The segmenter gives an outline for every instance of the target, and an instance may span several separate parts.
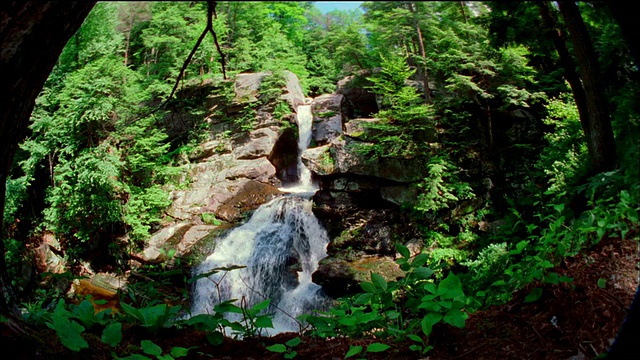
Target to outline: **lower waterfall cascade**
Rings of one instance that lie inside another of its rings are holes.
[[[320,260],[327,256],[326,249],[329,242],[327,233],[313,213],[311,197],[318,189],[312,180],[310,171],[302,164],[300,155],[310,144],[312,117],[310,105],[300,105],[297,114],[299,133],[298,174],[299,180],[294,186],[279,189],[284,193],[256,210],[247,222],[216,240],[215,250],[193,272],[194,276],[207,273],[216,268],[238,265],[247,268],[218,273],[196,280],[193,291],[191,315],[213,314],[214,305],[232,299],[244,299],[248,308],[268,298],[272,302],[267,312],[274,313],[273,324],[275,329],[267,329],[268,336],[290,331],[295,332],[300,331],[300,325],[294,318],[299,315],[322,308],[327,299],[320,286],[312,282],[311,278]],[[239,316],[234,319],[228,316],[229,321],[241,320],[241,314],[231,314]]]

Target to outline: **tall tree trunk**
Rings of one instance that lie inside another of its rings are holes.
[[[431,96],[429,87],[428,82],[428,77],[427,60],[425,47],[422,32],[416,17],[416,12],[415,3],[412,2],[408,4],[409,11],[412,13],[413,22],[418,38],[418,43],[420,50],[420,56],[421,54],[423,64],[421,73],[424,87],[424,91],[425,103],[430,105],[431,101]]]
[[[466,4],[465,6],[464,1],[459,1],[459,2],[461,13],[463,17],[465,23],[469,22],[468,21],[468,20],[465,9],[466,8]]]
[[[128,58],[130,43],[131,30],[132,30],[134,18],[134,14],[130,14],[129,22],[126,37],[125,49],[124,58],[124,66],[126,67],[128,64]]]
[[[594,159],[593,145],[591,141],[591,134],[589,122],[589,116],[586,97],[582,83],[578,74],[575,70],[575,65],[565,43],[564,35],[561,30],[557,28],[555,20],[552,16],[549,8],[550,2],[538,2],[539,10],[547,31],[548,36],[552,38],[555,47],[559,55],[561,67],[565,70],[564,75],[572,90],[579,114],[580,120],[587,145],[590,158]]]
[[[44,2],[32,0],[17,2],[0,2],[0,42],[2,50],[0,54],[0,92],[6,95],[0,103],[0,219],[3,219],[6,186],[6,182],[15,152],[28,127],[30,116],[35,104],[35,100],[58,59],[65,45],[78,29],[96,2],[92,1],[60,2]],[[15,314],[17,310],[4,258],[5,251],[4,241],[0,241],[0,284],[2,295],[0,302],[0,314],[5,315]],[[4,230],[0,236],[4,240]]]
[[[574,1],[559,1],[559,7],[571,37],[579,67],[586,98],[589,117],[589,125],[593,150],[593,160],[594,171],[599,172],[610,170],[616,166],[617,158],[611,121],[599,71],[595,52],[585,25],[578,8]]]

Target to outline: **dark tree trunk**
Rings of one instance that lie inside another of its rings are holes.
[[[409,3],[408,6],[409,10],[412,14],[413,18],[413,22],[418,38],[418,43],[420,50],[420,54],[422,58],[423,63],[421,69],[422,69],[421,74],[422,79],[424,88],[424,92],[425,102],[427,104],[431,103],[431,97],[430,90],[428,84],[428,73],[426,52],[425,48],[423,35],[420,27],[417,20],[416,15],[415,3]]]
[[[610,117],[597,62],[597,58],[586,28],[578,8],[574,1],[559,1],[559,5],[562,15],[570,34],[579,67],[586,98],[589,117],[589,124],[593,154],[592,160],[594,172],[600,172],[610,170],[616,166],[617,158],[613,132]]]
[[[576,71],[576,67],[567,47],[563,32],[556,26],[556,22],[551,14],[549,8],[550,2],[538,2],[540,13],[545,25],[548,36],[552,38],[560,59],[560,65],[565,70],[564,75],[572,90],[574,98],[579,114],[580,120],[587,144],[590,158],[594,159],[594,154],[591,139],[591,134],[589,122],[589,116],[586,97],[579,75]]]
[[[96,1],[58,2],[45,2],[29,0],[5,2],[0,3],[0,76],[3,99],[0,103],[0,219],[3,218],[6,182],[14,154],[27,129],[36,98],[57,61],[65,45],[78,29],[94,5]],[[15,313],[17,309],[4,259],[4,242],[0,240],[0,285],[2,289],[2,298],[0,302],[0,314],[8,314]],[[4,230],[0,236],[4,239]]]

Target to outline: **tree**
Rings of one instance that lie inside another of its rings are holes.
[[[560,59],[560,63],[564,71],[564,76],[572,89],[574,98],[579,114],[582,127],[590,157],[593,158],[593,152],[589,122],[589,115],[587,111],[587,102],[586,97],[582,83],[578,74],[575,70],[575,64],[567,48],[563,32],[558,28],[549,8],[550,4],[547,2],[538,2],[541,16],[547,29],[548,36],[552,38]]]
[[[609,111],[604,92],[596,56],[592,43],[577,5],[573,2],[560,1],[559,5],[562,15],[571,37],[580,72],[585,94],[589,125],[593,167],[595,172],[601,172],[613,169],[616,165],[617,161],[616,149]]]

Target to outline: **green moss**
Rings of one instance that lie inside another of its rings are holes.
[[[336,115],[336,112],[332,111],[328,111],[326,112],[322,112],[315,114],[317,117],[324,118],[329,118]]]

